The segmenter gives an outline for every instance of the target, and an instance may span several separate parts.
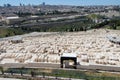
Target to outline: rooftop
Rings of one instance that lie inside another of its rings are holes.
[[[76,53],[62,53],[64,54],[60,57],[77,57]]]

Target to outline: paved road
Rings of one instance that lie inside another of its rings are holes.
[[[8,78],[0,78],[0,80],[22,80],[24,79],[20,79]]]
[[[9,68],[19,68],[23,67],[28,68],[47,68],[60,69],[60,64],[44,63],[7,63],[3,64],[0,64],[0,66],[1,66]],[[111,66],[107,66],[93,65],[84,66],[82,65],[77,65],[77,69],[78,69],[82,70],[80,69],[85,70],[93,70],[106,71],[116,72],[120,72],[120,67]]]

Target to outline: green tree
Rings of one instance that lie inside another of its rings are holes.
[[[31,77],[35,77],[35,72],[33,71],[31,71]]]
[[[1,65],[0,68],[0,70],[3,76],[4,72],[4,69]]]

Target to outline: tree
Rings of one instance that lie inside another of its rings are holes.
[[[56,72],[55,75],[55,79],[58,79],[58,72]]]
[[[3,76],[4,73],[4,70],[2,66],[0,66],[0,70]]]
[[[23,71],[24,67],[22,67],[21,69],[20,67],[20,73],[22,77],[23,75]]]
[[[35,72],[33,71],[31,71],[31,77],[35,77]]]
[[[116,30],[117,28],[115,24],[113,24],[113,29]]]
[[[72,75],[70,73],[69,76],[69,80],[71,80]]]
[[[43,71],[42,76],[43,74],[43,78],[45,78],[45,73]]]
[[[11,69],[10,71],[11,75],[13,75],[13,71]]]

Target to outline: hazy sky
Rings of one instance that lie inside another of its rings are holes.
[[[45,2],[47,4],[63,5],[80,5],[78,6],[83,5],[120,5],[120,0],[0,0],[0,5],[6,4],[9,3],[13,5],[19,5],[20,3],[25,4],[36,4],[37,5],[43,3],[41,2]]]

